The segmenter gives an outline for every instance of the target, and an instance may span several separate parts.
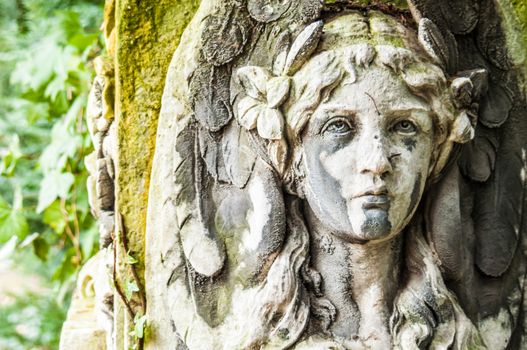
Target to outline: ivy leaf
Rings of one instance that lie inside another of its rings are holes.
[[[146,322],[147,319],[145,315],[136,314],[134,318],[134,329],[130,334],[131,336],[136,338],[141,339],[144,337],[144,330]]]
[[[58,171],[51,171],[45,175],[41,183],[37,208],[37,213],[40,213],[54,202],[58,198],[67,198],[70,189],[74,182],[74,176],[70,173],[62,173]]]
[[[58,201],[55,201],[45,209],[43,213],[42,218],[43,222],[48,225],[58,234],[60,234],[64,232],[65,227],[67,223],[61,210],[60,205]]]
[[[125,294],[127,299],[130,299],[133,293],[139,291],[139,287],[137,285],[135,281],[128,281],[125,285]]]
[[[46,261],[47,259],[50,248],[50,246],[45,239],[41,238],[42,237],[37,237],[37,238],[33,240],[33,249],[34,253],[37,257],[43,261]]]
[[[29,232],[29,226],[27,221],[25,217],[20,209],[13,209],[0,195],[0,243],[4,243],[8,241],[11,237],[16,235],[21,239],[25,238]]]
[[[126,257],[126,264],[133,265],[139,262],[138,261],[138,260],[131,255],[129,254],[127,254]]]
[[[92,252],[96,246],[95,243],[98,238],[98,236],[99,232],[97,226],[93,226],[89,228],[89,229],[81,231],[81,237],[80,239],[82,254],[84,257],[88,257],[92,255]]]

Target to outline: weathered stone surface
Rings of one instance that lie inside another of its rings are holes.
[[[304,22],[291,13],[287,2],[258,4],[248,1],[249,13],[261,29],[227,38],[241,42],[222,53],[230,58],[215,63],[231,73],[220,80],[218,93],[214,92],[214,79],[204,79],[201,35],[210,36],[210,13],[222,13],[221,1],[204,1],[171,62],[162,106],[149,199],[146,266],[148,312],[152,336],[147,346],[152,349],[182,341],[189,349],[254,348],[405,348],[422,347],[485,348],[499,344],[480,332],[495,328],[512,345],[513,319],[519,317],[519,289],[510,282],[524,276],[525,258],[515,247],[522,232],[509,229],[521,222],[523,193],[517,179],[510,179],[508,188],[498,167],[498,159],[518,160],[515,155],[522,147],[517,141],[480,147],[484,128],[498,129],[510,122],[508,98],[493,93],[504,76],[491,71],[491,83],[488,87],[486,70],[462,57],[469,49],[451,33],[477,36],[476,25],[481,26],[477,4],[468,1],[454,5],[417,1],[411,7],[420,22],[420,44],[414,31],[402,19],[373,11],[394,9],[382,4],[364,4],[364,12],[348,11],[361,5],[342,4],[342,13],[332,16],[340,4],[329,5],[323,16]],[[462,173],[480,182],[490,181],[487,194],[478,194],[453,166],[461,144],[469,141],[476,137],[463,156]],[[498,189],[506,191],[501,211],[481,218],[496,204],[488,200]],[[478,296],[475,291],[488,281],[486,275],[499,276],[503,284],[486,286],[487,294]],[[197,81],[208,81],[203,94],[207,99],[196,99]],[[455,8],[467,10],[467,17],[444,17]],[[514,310],[500,327],[503,309]],[[493,233],[502,237],[498,246],[490,240]],[[476,198],[477,204],[467,206],[468,198]],[[491,219],[497,226],[485,233]],[[292,19],[287,28],[279,25],[288,18]],[[226,85],[230,91],[230,99],[224,98]],[[486,156],[489,163],[477,163]],[[506,214],[516,209],[516,217]]]
[[[89,158],[92,209],[100,219],[103,246],[116,245],[116,282],[137,281],[141,289],[130,298],[115,294],[115,349],[136,345],[151,349],[273,349],[466,348],[522,349],[527,333],[524,296],[525,254],[525,155],[527,132],[524,74],[526,18],[522,2],[409,0],[414,24],[400,1],[228,0],[203,0],[169,65],[182,25],[198,5],[198,1],[156,4],[108,0],[104,34],[116,58],[116,85],[102,73],[95,100],[107,102],[92,113],[90,131],[98,152]],[[145,286],[147,301],[145,339],[132,339],[127,335],[134,325],[124,306],[140,317],[145,309],[141,285]],[[111,91],[116,91],[114,111]],[[110,191],[115,178],[117,192]],[[118,205],[111,207],[113,193]],[[420,42],[415,32],[419,22]]]

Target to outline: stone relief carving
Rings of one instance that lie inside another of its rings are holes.
[[[113,121],[112,79],[113,71],[112,64],[101,57],[97,57],[94,62],[97,75],[94,79],[90,92],[86,112],[88,128],[95,150],[86,157],[85,163],[90,175],[87,180],[88,197],[92,215],[97,219],[100,237],[99,243],[100,251],[85,263],[77,278],[77,283],[71,305],[61,333],[60,349],[79,349],[102,350],[114,348],[114,288],[111,274],[114,264],[113,240],[115,223],[114,214],[114,161],[116,153],[116,127]]]
[[[521,308],[525,267],[524,251],[516,248],[522,237],[522,204],[525,199],[525,132],[508,127],[507,119],[525,110],[520,100],[513,108],[512,94],[519,97],[505,52],[477,24],[496,20],[469,0],[456,5],[420,1],[410,2],[413,16],[386,6],[362,7],[345,2],[324,6],[318,1],[203,1],[169,68],[162,105],[149,197],[145,277],[148,305],[149,339],[145,348],[218,349],[416,349],[420,348],[499,349],[520,344],[523,324]],[[457,11],[466,8],[468,16],[461,19]],[[451,17],[432,14],[457,12]]]

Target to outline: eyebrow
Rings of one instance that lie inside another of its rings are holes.
[[[421,105],[415,104],[407,105],[392,106],[387,110],[388,114],[394,114],[416,112],[422,112],[427,113],[431,112],[431,108],[425,108]],[[320,107],[320,111],[324,113],[343,113],[343,116],[348,115],[352,115],[357,113],[357,109],[349,107],[343,104],[324,105]],[[381,114],[387,114],[386,111],[382,113],[381,109],[386,109],[381,105],[379,109],[377,105],[375,105],[376,110]]]

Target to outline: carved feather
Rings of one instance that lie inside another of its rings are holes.
[[[292,44],[286,59],[284,70],[284,74],[289,75],[293,75],[311,55],[316,48],[322,34],[323,22],[321,21],[317,21],[305,27]]]
[[[260,22],[266,23],[274,21],[280,18],[289,8],[291,6],[292,0],[249,0],[247,5],[250,15],[255,19]]]
[[[506,121],[509,116],[510,111],[512,107],[512,101],[506,93],[503,88],[495,84],[490,84],[488,93],[481,102],[480,107],[480,122],[487,127],[494,128],[501,126]]]
[[[446,70],[453,74],[457,69],[457,62],[458,56],[457,45],[454,38],[450,32],[446,31],[441,32],[439,28],[428,18],[422,18],[419,22],[418,33],[418,37],[421,44],[426,51],[434,60]]]
[[[224,131],[222,143],[222,151],[227,173],[232,183],[239,188],[244,188],[246,185],[252,173],[256,159],[256,155],[252,149],[249,138],[246,131],[241,128],[233,121]]]
[[[465,145],[459,162],[461,172],[472,180],[478,182],[484,182],[488,180],[494,169],[498,145],[497,132],[496,130],[489,129],[478,123],[475,134],[475,138],[469,143]]]
[[[253,24],[249,16],[243,8],[234,3],[226,2],[218,10],[218,12],[207,17],[204,23],[204,29],[202,35],[202,53],[207,62],[217,66],[221,66],[230,62],[242,52],[248,40]]]
[[[507,70],[511,68],[512,64],[507,51],[507,39],[503,30],[500,25],[501,15],[496,10],[496,6],[492,0],[482,0],[480,7],[481,9],[480,20],[476,30],[476,42],[479,49],[483,56],[491,62],[495,66],[502,70]]]
[[[475,260],[478,267],[485,274],[494,277],[501,276],[508,268],[515,254],[519,238],[523,212],[523,202],[525,187],[525,181],[522,177],[527,165],[521,155],[522,144],[526,142],[519,139],[522,137],[509,128],[501,132],[508,136],[501,138],[502,142],[497,151],[496,165],[492,177],[485,183],[477,187],[474,200],[475,204],[473,214],[475,234],[477,238]]]
[[[227,124],[232,117],[232,107],[230,103],[230,87],[231,69],[227,66],[216,67],[212,65],[202,64],[194,73],[190,80],[190,85],[189,83],[191,103],[197,120],[205,127],[211,131],[218,131]]]
[[[176,144],[176,151],[180,158],[175,165],[174,178],[177,190],[176,198],[177,218],[183,250],[188,261],[195,271],[204,276],[214,276],[220,272],[224,264],[225,254],[223,245],[209,228],[211,214],[208,205],[212,204],[212,199],[207,196],[208,191],[204,185],[205,178],[203,172],[205,171],[201,157],[195,127],[191,124],[187,124],[177,137]]]
[[[479,9],[478,2],[473,0],[457,0],[455,1],[439,1],[441,13],[449,29],[452,33],[466,35],[473,31],[478,22],[479,16],[478,11]]]

